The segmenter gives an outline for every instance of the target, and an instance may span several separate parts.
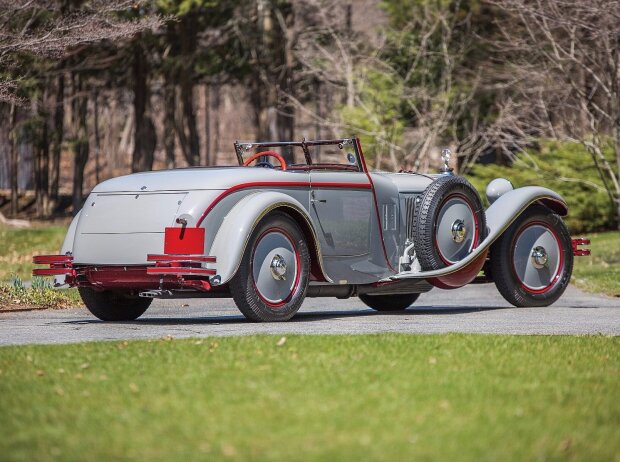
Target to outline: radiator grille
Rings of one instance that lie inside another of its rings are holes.
[[[410,195],[405,197],[405,217],[406,235],[407,239],[412,240],[413,238],[413,222],[415,211],[415,207],[417,195]]]

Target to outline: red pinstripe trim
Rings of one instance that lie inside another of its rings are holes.
[[[388,266],[395,274],[399,272],[392,266],[387,254],[384,237],[383,238],[382,226],[378,204],[377,196],[376,195],[373,181],[367,167],[364,157],[359,138],[355,138],[356,143],[358,152],[362,163],[363,170],[367,177],[370,183],[374,201],[374,206],[378,222],[378,227],[381,239],[381,243],[383,252],[386,262]]]
[[[349,183],[327,182],[314,183],[306,182],[252,182],[248,183],[242,183],[234,186],[222,192],[205,210],[197,222],[196,227],[199,227],[207,216],[219,202],[229,195],[237,191],[255,187],[294,188],[305,187],[309,189],[311,188],[333,188],[356,189],[372,189],[371,184],[363,183]]]

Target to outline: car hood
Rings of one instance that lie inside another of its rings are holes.
[[[130,192],[181,191],[204,190],[223,190],[242,183],[247,183],[267,181],[271,182],[286,181],[308,181],[308,173],[301,171],[282,171],[273,169],[250,167],[205,167],[156,171],[137,173],[110,179],[99,184],[93,189],[92,193]]]

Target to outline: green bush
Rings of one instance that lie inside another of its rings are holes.
[[[578,143],[542,140],[538,151],[531,150],[520,154],[512,166],[486,165],[477,164],[472,170],[468,178],[484,198],[486,185],[494,178],[503,177],[509,179],[515,187],[534,185],[547,187],[562,195],[569,207],[569,215],[566,220],[571,232],[574,233],[615,229],[617,225],[614,208],[609,199],[592,158],[583,146]],[[616,163],[611,152],[605,152],[612,166]]]

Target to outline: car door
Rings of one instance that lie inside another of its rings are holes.
[[[327,256],[360,256],[370,253],[370,241],[372,202],[372,191],[370,183],[365,173],[345,171],[341,172],[315,170],[310,172],[310,212],[321,243],[322,255]]]

